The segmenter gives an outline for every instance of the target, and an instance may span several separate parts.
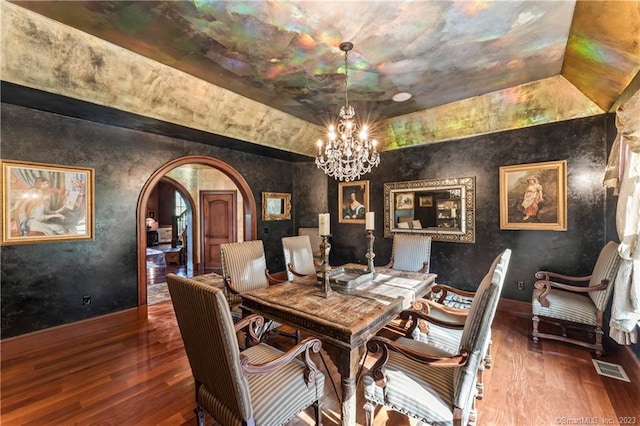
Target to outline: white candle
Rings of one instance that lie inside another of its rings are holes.
[[[367,212],[366,214],[365,229],[368,230],[374,230],[375,228],[375,213],[373,212]]]
[[[319,234],[322,236],[326,236],[330,235],[330,214],[328,213],[323,213],[319,214]]]
[[[457,214],[456,208],[452,208],[451,211],[451,217],[456,218],[456,214]]]

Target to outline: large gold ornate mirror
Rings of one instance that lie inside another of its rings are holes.
[[[385,205],[384,218],[385,227],[384,232],[385,237],[390,237],[397,232],[429,234],[433,240],[470,243],[475,243],[475,177],[423,180],[388,183],[384,183],[384,201]]]

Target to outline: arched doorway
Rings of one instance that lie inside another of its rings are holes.
[[[253,240],[257,238],[257,215],[255,199],[248,184],[239,172],[225,162],[214,158],[203,156],[187,156],[169,162],[155,172],[146,182],[139,197],[137,208],[137,249],[138,281],[138,306],[147,305],[147,280],[146,257],[146,229],[145,222],[146,208],[150,193],[155,186],[163,177],[166,173],[180,166],[190,164],[199,164],[213,167],[226,175],[237,187],[242,197],[243,202],[244,240]]]

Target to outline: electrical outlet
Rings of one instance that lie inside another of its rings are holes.
[[[83,296],[82,299],[82,305],[86,305],[91,304],[91,296]]]
[[[518,280],[517,285],[518,290],[524,290],[525,285],[524,282],[525,281],[519,281]]]

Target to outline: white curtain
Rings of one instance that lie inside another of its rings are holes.
[[[638,92],[616,112],[616,125],[618,134],[614,143],[605,175],[605,186],[614,187],[619,197],[616,214],[616,226],[620,241],[619,254],[621,258],[621,265],[615,280],[610,325],[610,336],[620,344],[629,345],[637,342],[638,330],[640,323],[640,160],[640,92]]]

